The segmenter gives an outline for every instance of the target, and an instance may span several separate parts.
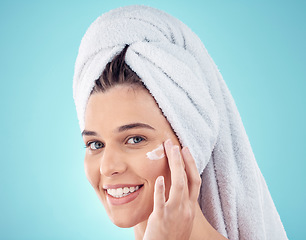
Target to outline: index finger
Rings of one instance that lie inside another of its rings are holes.
[[[168,207],[170,205],[171,207],[176,208],[181,204],[181,201],[183,197],[184,189],[187,183],[186,183],[184,175],[185,175],[185,169],[184,171],[183,161],[180,152],[179,146],[175,145],[173,145],[171,141],[167,140],[165,143],[165,149],[168,160],[170,170],[171,174],[171,184],[169,196],[167,203]]]

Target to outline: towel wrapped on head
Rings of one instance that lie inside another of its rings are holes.
[[[128,6],[113,10],[99,17],[88,29],[82,40],[76,62],[73,86],[73,93],[81,130],[84,130],[84,118],[87,102],[94,85],[106,66],[125,46],[129,45],[126,54],[125,61],[129,66],[141,79],[154,98],[175,132],[183,146],[188,146],[195,160],[203,181],[199,198],[201,208],[206,218],[215,229],[229,239],[287,239],[286,234],[263,177],[257,164],[235,103],[221,75],[200,39],[183,23],[171,16],[159,10],[144,6]]]

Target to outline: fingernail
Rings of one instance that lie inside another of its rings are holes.
[[[190,154],[189,148],[187,147],[183,147],[182,152],[186,154]]]
[[[180,160],[180,151],[179,146],[175,145],[174,147],[173,145],[173,151],[176,158],[176,159]]]
[[[157,179],[158,183],[159,186],[163,186],[164,184],[164,177],[163,176],[159,176]]]

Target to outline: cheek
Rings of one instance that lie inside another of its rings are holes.
[[[164,157],[158,160],[152,160],[146,159],[146,166],[147,164],[146,172],[143,173],[146,174],[147,178],[146,180],[148,181],[151,191],[152,199],[153,197],[156,178],[159,176],[164,176],[165,186],[165,196],[166,200],[168,200],[171,184],[171,176],[170,169],[168,163],[168,158]]]
[[[158,159],[152,160],[150,160],[147,156],[147,151],[146,153],[142,153],[137,159],[137,164],[133,165],[137,168],[138,175],[142,178],[148,183],[150,187],[154,189],[154,186],[156,178],[161,175],[165,177],[165,180],[170,174],[170,172],[167,159],[166,157],[162,157]]]
[[[94,161],[87,160],[85,156],[84,165],[85,173],[88,180],[94,189],[98,189],[99,184],[100,174],[99,166],[96,166],[96,164],[94,164]]]

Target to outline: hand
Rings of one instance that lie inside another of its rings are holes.
[[[146,229],[143,240],[182,240],[189,239],[192,230],[195,214],[195,210],[200,188],[201,181],[195,162],[188,149],[189,148],[183,148],[180,154],[179,146],[172,145],[171,139],[165,142],[165,150],[168,160],[171,173],[171,184],[168,201],[165,200],[165,185],[163,176],[159,176],[156,180],[155,184],[154,199],[154,208],[148,220]]]

